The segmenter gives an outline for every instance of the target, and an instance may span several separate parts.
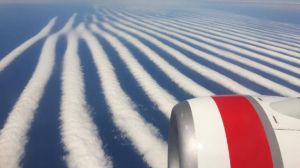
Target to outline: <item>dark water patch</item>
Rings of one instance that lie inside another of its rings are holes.
[[[108,106],[106,102],[102,88],[100,86],[101,82],[98,76],[96,67],[90,53],[85,44],[81,42],[80,45],[80,55],[82,62],[83,69],[85,76],[85,85],[87,101],[91,107],[94,120],[99,129],[99,134],[103,142],[105,152],[110,156],[115,167],[129,167],[127,168],[136,167],[148,167],[141,155],[138,154],[133,145],[131,141],[127,138],[124,135],[115,125],[112,119],[112,115]],[[120,66],[120,60],[117,59],[117,54],[114,50],[105,40],[98,36],[99,41],[112,62],[118,61],[118,63],[113,64],[116,69],[116,73],[121,71],[115,66]],[[134,85],[131,85],[132,78],[122,78],[118,77],[121,83],[128,83],[129,87],[130,88],[122,87],[124,90],[129,89],[135,89]],[[127,71],[124,66],[123,70]],[[137,92],[140,90],[132,90]]]
[[[60,39],[56,46],[56,58],[54,67],[53,72],[49,81],[46,87],[45,92],[41,100],[29,133],[28,132],[29,141],[26,147],[25,157],[22,162],[22,167],[27,168],[39,167],[48,168],[54,168],[52,167],[60,168],[67,167],[63,159],[64,151],[61,142],[59,112],[60,114],[61,88],[61,82],[60,78],[62,70],[62,61],[64,52],[66,48],[66,39]]]
[[[0,73],[0,127],[2,129],[8,116],[14,105],[18,99],[31,77],[36,67],[41,51],[42,46],[45,40],[41,40],[40,42],[32,46],[16,59]]]

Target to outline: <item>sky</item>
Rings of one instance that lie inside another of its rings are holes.
[[[171,3],[176,3],[180,2],[189,3],[215,3],[213,2],[221,3],[219,2],[228,3],[270,3],[283,4],[281,3],[288,4],[300,4],[300,0],[263,0],[265,1],[257,0],[163,0],[165,1],[157,0],[150,0],[152,1],[146,0],[0,0],[0,3],[69,3],[80,2],[87,3],[91,2],[96,3],[110,2],[117,3],[115,2],[121,3],[119,2],[130,3],[145,3],[149,2],[160,3],[164,2]]]
[[[197,8],[201,6],[210,5],[228,5],[232,6],[237,5],[251,6],[268,7],[275,7],[282,8],[284,7],[300,9],[300,0],[244,0],[0,0],[0,4],[70,4],[68,3],[77,4],[95,4],[106,5],[131,6],[160,7],[169,6],[192,7]]]

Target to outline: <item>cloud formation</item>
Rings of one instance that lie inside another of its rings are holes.
[[[78,53],[79,38],[75,32],[70,32],[67,36],[67,48],[64,56],[62,78],[62,97],[60,118],[61,122],[61,132],[62,140],[66,154],[65,158],[68,166],[74,168],[111,168],[112,164],[109,157],[106,156],[102,148],[102,142],[98,135],[97,127],[94,123],[87,103],[85,100],[85,95],[83,74],[80,67],[81,65]]]

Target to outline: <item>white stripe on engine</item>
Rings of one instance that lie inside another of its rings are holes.
[[[217,106],[215,102],[212,97],[207,97],[205,98],[192,99],[188,101],[191,108],[195,129],[195,133],[197,141],[198,157],[198,166],[201,167],[211,168],[215,167],[230,168],[230,159],[225,130],[221,116]],[[217,159],[211,159],[215,157]]]

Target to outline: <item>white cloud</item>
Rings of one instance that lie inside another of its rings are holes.
[[[97,128],[92,119],[87,103],[85,99],[83,75],[81,68],[78,52],[78,45],[79,39],[75,31],[67,34],[67,48],[64,56],[62,78],[62,97],[60,118],[61,120],[61,133],[65,151],[67,153],[65,158],[69,167],[74,168],[111,168],[112,164],[109,157],[106,156],[102,148],[102,142],[98,135]]]

